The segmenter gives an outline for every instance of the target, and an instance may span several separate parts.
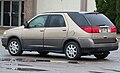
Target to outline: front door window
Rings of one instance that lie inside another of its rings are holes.
[[[31,28],[35,28],[44,27],[46,21],[48,16],[39,16],[37,17],[29,23],[29,27]]]

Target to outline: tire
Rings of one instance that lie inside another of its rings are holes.
[[[94,54],[94,56],[98,59],[105,59],[109,54],[109,52],[101,52],[103,53]]]
[[[49,52],[44,52],[38,51],[39,54],[43,56],[47,55]]]
[[[15,39],[11,39],[8,44],[7,46],[9,53],[13,56],[19,56],[23,53],[20,41],[18,39],[14,38]]]
[[[67,58],[67,59],[72,60],[79,59],[81,57],[81,53],[80,49],[81,51],[79,44],[75,42],[71,41],[72,42],[69,42],[65,45],[64,50],[65,54]]]

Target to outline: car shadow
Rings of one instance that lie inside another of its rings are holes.
[[[43,61],[51,62],[52,61],[57,61],[68,62],[66,63],[71,62],[69,63],[73,62],[71,63],[81,62],[79,63],[84,62],[88,62],[86,63],[95,62],[110,62],[115,61],[108,58],[100,60],[101,59],[97,59],[93,56],[83,56],[80,58],[76,60],[67,60],[64,54],[57,54],[59,53],[44,55],[44,56],[37,53],[24,53],[20,56],[16,56],[6,55],[5,57],[10,60],[13,59],[15,59],[19,61],[30,62]]]
[[[91,62],[109,62],[111,60],[107,59],[103,59],[99,60],[101,59],[96,59],[96,58],[92,56],[93,57],[89,56],[83,56],[79,59],[75,60],[67,60],[65,56],[63,55],[51,55],[47,54],[49,55],[45,55],[43,56],[42,54],[42,56],[38,54],[24,54],[20,57],[24,57],[28,58],[26,57],[31,58],[43,59],[56,60],[69,61],[78,61]]]

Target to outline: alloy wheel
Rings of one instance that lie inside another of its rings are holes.
[[[13,54],[16,54],[18,52],[19,48],[19,46],[17,42],[16,41],[12,41],[9,45],[10,52]]]
[[[70,46],[69,44],[66,50],[66,53],[69,58],[74,58],[77,54],[77,49],[75,45],[74,44],[70,44]]]
[[[7,47],[10,54],[14,56],[16,56],[21,55],[23,51],[22,50],[20,42],[18,39],[11,39],[9,42]]]
[[[75,59],[76,59],[80,58],[81,54],[80,48],[78,43],[74,42],[70,41],[72,42],[68,42],[65,46],[65,54],[67,58],[68,59],[72,59],[70,60]]]

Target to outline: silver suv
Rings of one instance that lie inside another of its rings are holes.
[[[84,55],[93,55],[97,58],[99,59],[103,59],[107,57],[109,55],[110,51],[117,50],[118,48],[118,42],[116,36],[116,28],[112,22],[104,15],[100,13],[96,12],[89,12],[91,13],[85,12],[51,12],[49,13],[45,13],[38,15],[34,17],[30,20],[23,26],[7,30],[4,32],[2,40],[2,45],[8,50],[11,55],[16,56],[21,55],[23,51],[38,51],[41,55],[45,55],[49,53],[50,52],[65,53],[67,59],[77,59]]]

